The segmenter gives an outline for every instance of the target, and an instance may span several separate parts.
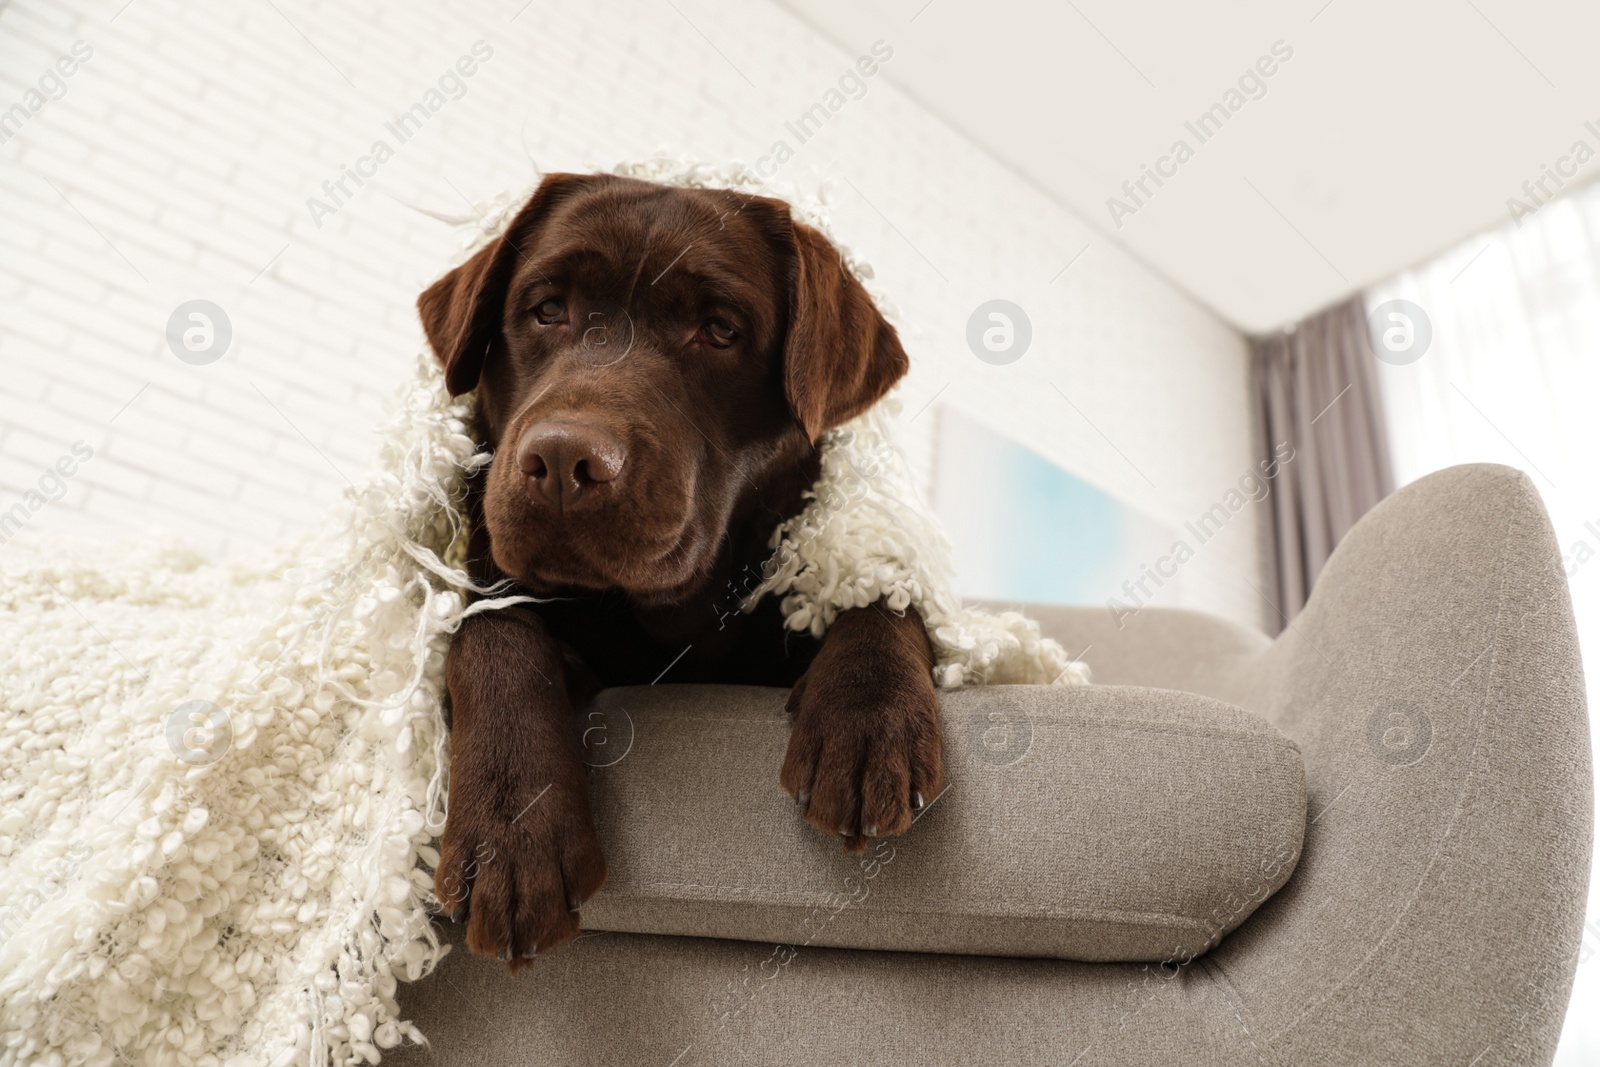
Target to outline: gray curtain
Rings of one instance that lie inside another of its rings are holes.
[[[1253,375],[1263,431],[1262,445],[1269,460],[1286,444],[1294,449],[1293,459],[1282,463],[1273,485],[1269,547],[1277,610],[1272,623],[1279,629],[1302,608],[1322,567],[1345,532],[1394,487],[1387,436],[1363,302],[1359,294],[1288,329],[1253,340]]]

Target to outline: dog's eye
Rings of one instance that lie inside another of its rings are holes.
[[[542,324],[547,325],[558,323],[565,320],[566,314],[566,307],[563,301],[558,298],[547,298],[534,307],[535,318]]]
[[[723,348],[730,346],[739,337],[738,332],[733,324],[724,319],[714,318],[707,321],[702,327],[697,339],[716,347]]]

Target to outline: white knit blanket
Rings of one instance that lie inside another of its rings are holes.
[[[337,1065],[378,1062],[382,1050],[422,1036],[398,1015],[395,984],[428,974],[443,952],[429,919],[436,838],[444,823],[448,736],[440,712],[447,639],[466,616],[510,602],[495,591],[469,605],[458,502],[466,473],[489,460],[467,435],[469,400],[450,401],[433,359],[424,356],[370,474],[318,533],[250,565],[219,565],[173,545],[94,546],[12,540],[0,553],[0,1065]],[[964,610],[950,590],[949,546],[920,503],[879,411],[825,436],[822,477],[805,511],[773,535],[777,551],[759,595],[781,595],[788,625],[821,634],[839,611],[887,597],[891,607],[916,606],[930,626],[939,683],[1087,681],[1087,673],[1022,617]]]
[[[431,358],[408,389],[374,471],[323,532],[251,566],[217,566],[191,551],[161,546],[69,546],[11,541],[0,554],[0,953],[0,1064],[307,1064],[377,1062],[378,1050],[418,1035],[397,1017],[395,982],[427,973],[441,954],[428,917],[435,838],[442,828],[446,734],[441,717],[442,664],[448,636],[473,610],[463,597],[467,576],[444,563],[459,549],[455,499],[475,457],[464,404],[449,403]]]
[[[824,436],[820,442],[823,475],[808,495],[805,509],[774,532],[764,580],[745,601],[748,611],[766,594],[782,595],[782,611],[789,628],[821,637],[840,612],[885,599],[891,611],[913,607],[921,614],[935,649],[935,683],[948,689],[967,684],[1079,684],[1090,680],[1087,666],[1070,658],[1058,643],[1042,636],[1036,622],[1017,612],[991,613],[963,605],[953,592],[952,545],[916,490],[903,455],[892,444],[887,418],[899,405],[891,399]]]

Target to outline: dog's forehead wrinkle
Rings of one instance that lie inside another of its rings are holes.
[[[646,249],[644,254],[639,256],[625,296],[623,302],[624,307],[631,307],[633,303],[633,298],[640,279],[644,274],[646,262],[648,258],[648,250],[649,244],[647,233],[646,242]]]
[[[758,318],[776,310],[777,294],[769,283],[777,279],[775,254],[758,223],[744,214],[752,199],[718,191],[661,188],[622,183],[601,188],[567,205],[552,226],[545,228],[539,248],[524,250],[529,263],[523,288],[542,280],[591,290],[590,294],[617,301],[632,311],[645,294],[659,301],[658,310],[667,314],[701,311],[704,303],[721,303]],[[672,282],[690,282],[691,288],[674,287]]]

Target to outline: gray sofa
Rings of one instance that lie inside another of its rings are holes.
[[[1536,491],[1520,472],[1484,464],[1442,471],[1393,494],[1349,533],[1323,572],[1308,606],[1278,639],[1189,611],[1146,609],[1119,628],[1103,608],[1031,607],[1045,629],[1093,666],[1096,688],[962,690],[944,698],[952,786],[907,835],[863,863],[804,827],[776,784],[785,728],[781,692],[668,686],[606,694],[600,710],[615,748],[593,775],[613,883],[585,908],[586,934],[517,977],[459,947],[432,974],[399,995],[432,1046],[388,1052],[389,1063],[885,1065],[976,1064],[1549,1064],[1566,1007],[1581,931],[1591,846],[1590,752],[1579,652],[1557,545]],[[1257,858],[1293,850],[1279,868]]]

